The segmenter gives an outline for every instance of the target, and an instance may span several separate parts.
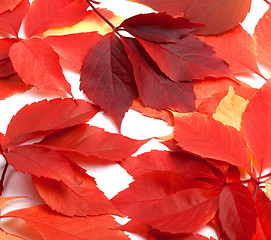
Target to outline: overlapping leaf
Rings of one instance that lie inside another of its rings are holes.
[[[4,0],[2,1],[1,2],[0,9],[0,13],[4,12],[10,10],[8,11],[12,11],[22,0]]]

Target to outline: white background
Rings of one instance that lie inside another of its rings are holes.
[[[8,206],[3,209],[1,214],[13,210],[28,207],[42,203],[37,191],[33,188],[30,176],[19,172],[15,172],[10,166],[5,181],[5,187],[4,196],[26,196],[29,198],[15,200]],[[143,139],[168,135],[172,132],[172,127],[168,127],[165,122],[141,116],[140,114],[130,109],[122,122],[121,133],[126,136],[136,139]],[[132,179],[122,168],[116,165],[110,165],[107,167],[82,166],[87,168],[90,175],[96,178],[99,187],[105,194],[110,199],[120,191],[126,188]],[[49,93],[46,91],[33,88],[29,91],[17,94],[5,100],[0,100],[0,132],[5,133],[8,124],[12,116],[21,108],[27,104],[47,98],[48,99],[54,98],[60,96],[53,93]],[[140,13],[153,12],[150,8],[123,0],[101,0],[99,7],[103,7],[113,11],[117,15],[127,18]],[[30,240],[37,240],[42,239],[21,220],[15,219],[9,219],[7,220],[1,220],[1,227],[10,232],[13,232]],[[269,7],[263,0],[253,0],[251,11],[242,25],[251,34],[253,34],[254,28],[258,20]],[[84,98],[83,94],[79,91],[79,74],[70,70],[64,70],[64,74],[72,86],[72,93],[77,98]],[[98,113],[89,123],[96,126],[101,127],[110,132],[117,132],[111,121],[102,114]],[[154,149],[167,149],[153,138],[135,154],[139,154]],[[263,84],[263,80],[256,76],[253,78],[244,77],[240,78],[255,87],[259,87]],[[203,235],[216,237],[215,233],[210,229],[205,228],[200,231]],[[135,235],[130,235],[132,240],[140,240],[142,238]],[[0,167],[0,175],[4,164],[3,159],[1,160]],[[269,73],[263,70],[263,75],[269,79]],[[19,36],[23,37],[23,33],[21,30]],[[124,223],[126,220],[120,220]]]

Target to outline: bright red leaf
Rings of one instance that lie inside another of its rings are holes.
[[[87,122],[91,118],[99,111],[99,108],[83,100],[62,99],[58,98],[49,101],[45,100],[27,105],[19,111],[17,113],[11,120],[8,126],[5,138],[5,148],[11,149],[15,146],[22,143],[27,141],[58,130]]]
[[[242,167],[249,171],[250,171],[251,162],[250,153],[246,145],[246,143],[241,133],[231,126],[227,126],[222,123],[217,121],[210,117],[197,113],[190,114],[183,114],[185,115],[175,117],[175,137],[177,144],[185,150],[199,155],[206,158],[210,158],[228,162],[228,163]]]
[[[12,63],[9,58],[5,60],[0,60],[0,78],[7,78],[12,75],[16,73],[13,67]]]
[[[106,132],[103,129],[85,124],[85,125],[76,126],[72,128],[63,130],[47,136],[46,138],[39,143],[60,151],[75,151],[84,154],[106,159],[113,161],[121,161],[126,158],[130,156],[138,150],[138,148],[149,140],[136,140],[117,134]],[[72,135],[72,138],[68,137]]]
[[[37,38],[32,38],[23,40],[13,45],[10,50],[9,54],[13,64],[14,68],[18,74],[26,84],[29,84],[39,88],[56,91],[63,90],[72,95],[71,90],[71,86],[66,80],[62,72],[62,69],[59,62],[59,58],[53,48],[41,39]]]
[[[49,207],[45,205],[41,205],[35,207],[18,210],[8,213],[1,217],[13,217],[20,218],[27,222],[31,226],[46,240],[56,240],[56,236],[58,240],[90,240],[99,240],[103,239],[112,240],[130,240],[123,232],[119,230],[114,230],[121,225],[115,222],[113,217],[108,215],[93,216],[81,217],[67,217],[56,213],[49,209]]]
[[[205,43],[198,39],[194,35],[190,34],[185,37],[181,38],[178,42],[174,43],[156,43],[143,40],[144,39],[137,38],[140,43],[163,72],[171,79],[176,82],[181,81],[190,81],[193,79],[203,79],[209,76],[218,77],[227,76],[231,76],[232,74],[228,68],[228,66],[225,62],[220,59],[216,57],[215,53],[210,46],[206,45]]]
[[[197,31],[195,31],[199,34],[210,35],[220,34],[224,32],[232,29],[244,20],[247,14],[250,10],[251,4],[251,0],[243,0],[239,1],[231,0],[193,0],[195,1],[187,0],[130,0],[130,1],[144,4],[152,8],[157,11],[162,12],[166,12],[173,16],[182,15],[191,21],[191,22],[204,24],[206,25]]]
[[[1,61],[3,60],[7,60],[5,59],[9,58],[9,53],[10,47],[14,44],[18,42],[18,40],[14,38],[4,38],[0,39],[0,59]]]
[[[92,100],[108,113],[108,115],[112,117],[117,127],[120,128],[123,117],[128,110],[133,100],[137,95],[137,90],[134,79],[132,66],[120,40],[114,33],[109,33],[102,38],[92,47],[87,56],[83,65],[82,69],[80,89],[84,92],[89,99]]]
[[[209,240],[209,239],[201,235],[197,234],[174,234],[164,233],[157,231],[154,230],[149,232],[148,231],[147,240]]]
[[[11,11],[23,0],[2,0],[1,2],[0,9],[0,13],[10,10]]]
[[[90,49],[96,42],[101,36],[101,35],[96,32],[90,32],[88,33],[80,33],[58,36],[51,36],[44,38],[45,43],[46,42],[54,48],[56,52],[60,55],[75,67],[80,70],[82,66],[86,56]]]
[[[52,209],[65,215],[72,216],[78,216],[97,215],[108,214],[121,215],[111,203],[97,187],[94,179],[85,173],[85,170],[74,164],[73,163],[72,167],[75,173],[75,178],[61,181],[57,181],[52,179],[42,177],[38,178],[33,176],[33,181],[34,185],[37,189],[40,195],[44,200]]]
[[[253,198],[250,192],[247,187],[240,183],[235,183],[233,184],[229,184],[223,188],[219,198],[219,217],[223,228],[231,240],[251,239],[256,230],[256,219],[257,215]]]
[[[51,27],[72,25],[84,19],[87,13],[86,9],[90,6],[83,0],[57,0],[59,1],[51,0],[35,0],[32,4],[29,12],[26,18],[26,32],[28,37],[41,33]]]
[[[11,11],[9,10],[1,14],[0,15],[0,29],[1,29],[17,37],[18,33],[19,30],[23,19],[26,15],[27,14],[30,7],[29,0],[21,0],[21,1],[18,6],[17,6]]]
[[[188,112],[194,110],[194,94],[192,88],[192,84],[188,82],[174,82],[172,81],[162,73],[155,63],[148,55],[139,43],[135,39],[129,38],[122,38],[122,41],[128,54],[133,66],[134,74],[137,86],[139,91],[139,95],[145,105],[156,109],[157,110],[167,109],[168,108],[182,112]]]

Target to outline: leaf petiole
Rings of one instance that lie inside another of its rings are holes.
[[[263,1],[270,5],[270,2],[267,0],[265,0]]]

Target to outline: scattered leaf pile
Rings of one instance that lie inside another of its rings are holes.
[[[45,99],[25,106],[16,113],[9,122],[6,133],[0,133],[0,152],[5,162],[0,183],[0,210],[19,196],[4,197],[4,179],[8,167],[31,176],[33,184],[44,203],[40,205],[5,213],[1,218],[21,218],[46,240],[64,239],[69,240],[97,239],[130,240],[125,231],[139,234],[148,240],[212,240],[197,233],[203,226],[212,226],[220,240],[271,240],[271,190],[270,186],[271,180],[271,83],[261,73],[256,62],[263,63],[271,72],[271,25],[269,8],[257,24],[253,38],[240,25],[250,10],[251,0],[196,1],[178,0],[131,0],[150,7],[159,12],[136,15],[124,20],[108,10],[95,8],[96,0],[35,0],[30,4],[29,0],[3,0],[0,5],[0,96],[1,102],[16,93],[26,91],[33,87],[50,91],[59,97],[51,100]],[[128,138],[119,133],[110,133],[87,122],[101,111],[110,117],[119,131],[125,114],[130,108],[139,111],[143,115],[165,121],[175,129],[172,134],[159,139],[170,151],[153,150],[137,156],[131,156],[150,139],[140,140]],[[81,163],[96,164],[118,164],[135,179],[128,187],[109,200],[98,187],[94,178],[87,174]],[[88,100],[76,99],[71,86],[63,74],[63,66],[68,64],[80,75],[80,88]],[[267,81],[260,89],[255,89],[237,79],[240,74],[255,74]],[[24,239],[0,228],[0,238],[13,240]],[[118,224],[112,216],[127,217],[131,220],[124,225]],[[25,39],[18,36],[23,22],[25,29]],[[70,97],[60,98],[64,93]]]

